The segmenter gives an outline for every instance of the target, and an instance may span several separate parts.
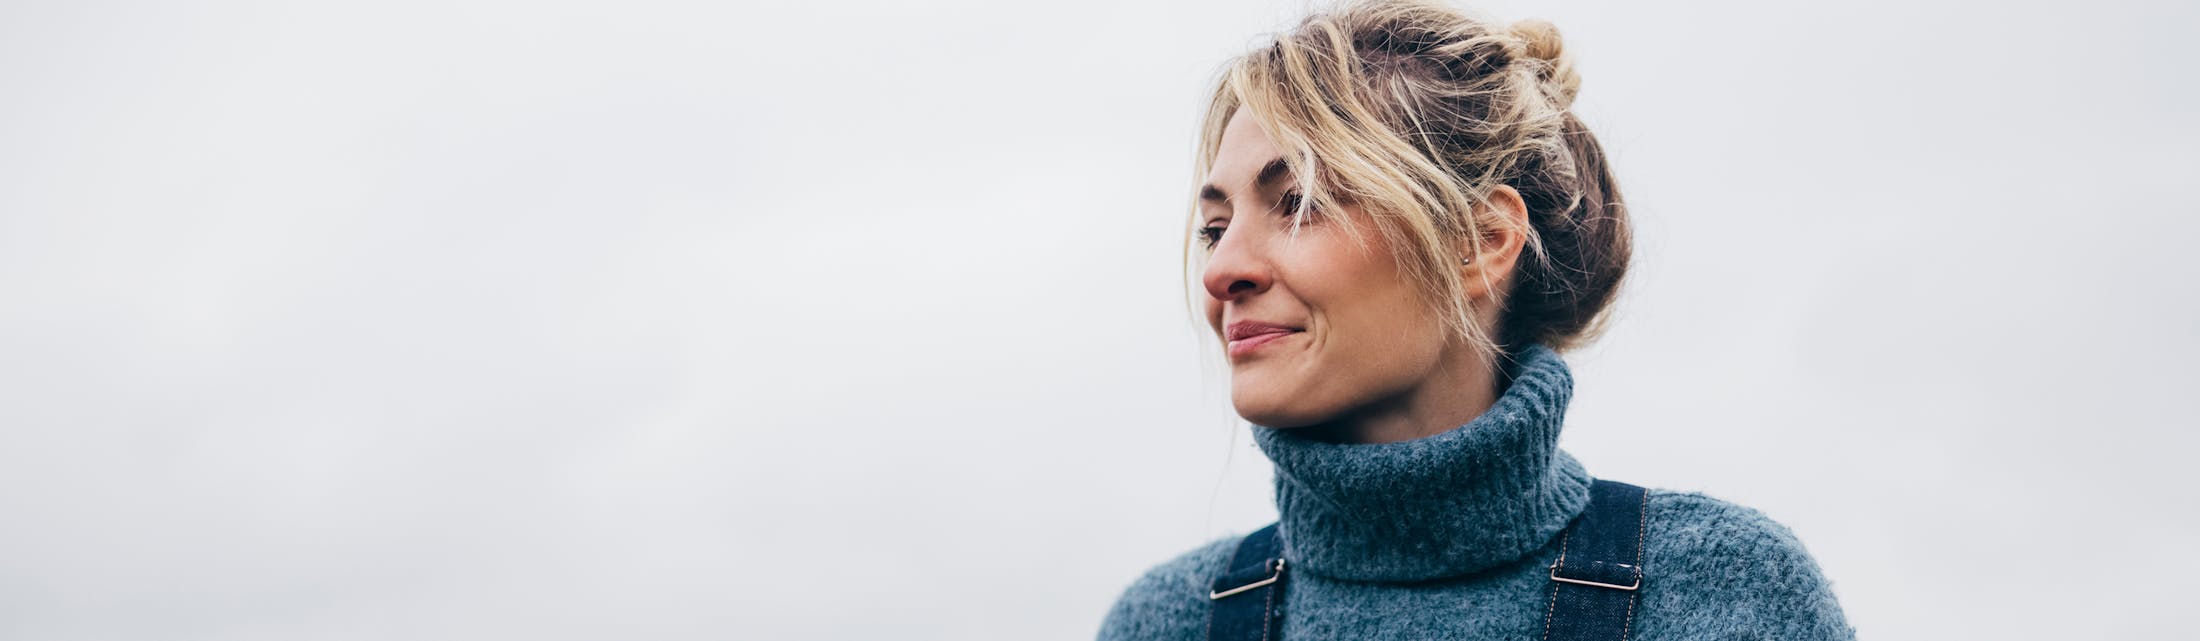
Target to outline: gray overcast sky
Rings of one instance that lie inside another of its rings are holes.
[[[0,5],[0,606],[0,639],[1089,638],[1119,591],[1152,563],[1274,518],[1267,465],[1227,405],[1226,378],[1182,301],[1177,259],[1198,107],[1219,63],[1298,14],[1298,2],[208,2],[76,1]],[[1495,16],[1555,21],[1585,76],[1577,110],[1608,146],[1640,229],[1640,259],[1610,336],[1571,358],[1579,383],[1563,445],[1600,476],[1718,496],[1760,509],[1797,531],[1833,582],[1854,624],[1871,638],[2166,638],[2180,628],[2196,539],[2189,394],[2200,385],[2192,181],[2200,166],[2193,3],[1862,2],[1478,3]]]

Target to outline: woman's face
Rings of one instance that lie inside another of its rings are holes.
[[[1240,111],[1227,125],[1200,204],[1203,225],[1223,228],[1203,275],[1206,319],[1225,345],[1232,373],[1232,400],[1238,413],[1252,423],[1275,428],[1379,420],[1374,414],[1419,415],[1429,410],[1421,387],[1452,380],[1439,370],[1457,369],[1459,352],[1449,346],[1433,312],[1398,270],[1391,249],[1361,209],[1348,206],[1341,212],[1318,212],[1292,237],[1290,207],[1299,197],[1291,175],[1279,166],[1280,153],[1256,122]],[[1366,240],[1363,246],[1325,217],[1355,217]]]

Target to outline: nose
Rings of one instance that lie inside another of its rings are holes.
[[[1266,290],[1272,282],[1272,270],[1266,259],[1257,252],[1257,240],[1242,232],[1225,232],[1209,257],[1203,276],[1203,283],[1210,296],[1219,301],[1229,301]]]

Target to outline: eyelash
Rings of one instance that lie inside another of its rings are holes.
[[[1203,240],[1206,249],[1211,251],[1219,242],[1226,227],[1206,226],[1198,229],[1196,234]],[[1284,194],[1279,203],[1281,209],[1289,214],[1295,215],[1301,196],[1297,191],[1289,191]],[[1315,211],[1311,206],[1307,210],[1309,214]]]

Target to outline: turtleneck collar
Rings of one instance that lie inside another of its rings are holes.
[[[1555,446],[1572,389],[1571,371],[1556,352],[1538,343],[1519,349],[1501,371],[1511,382],[1488,410],[1462,427],[1422,438],[1381,444],[1340,444],[1313,440],[1284,430],[1253,425],[1256,443],[1274,463],[1280,537],[1286,558],[1305,571],[1340,580],[1412,582],[1469,574],[1517,560],[1552,540],[1586,504],[1591,480],[1579,462]]]

